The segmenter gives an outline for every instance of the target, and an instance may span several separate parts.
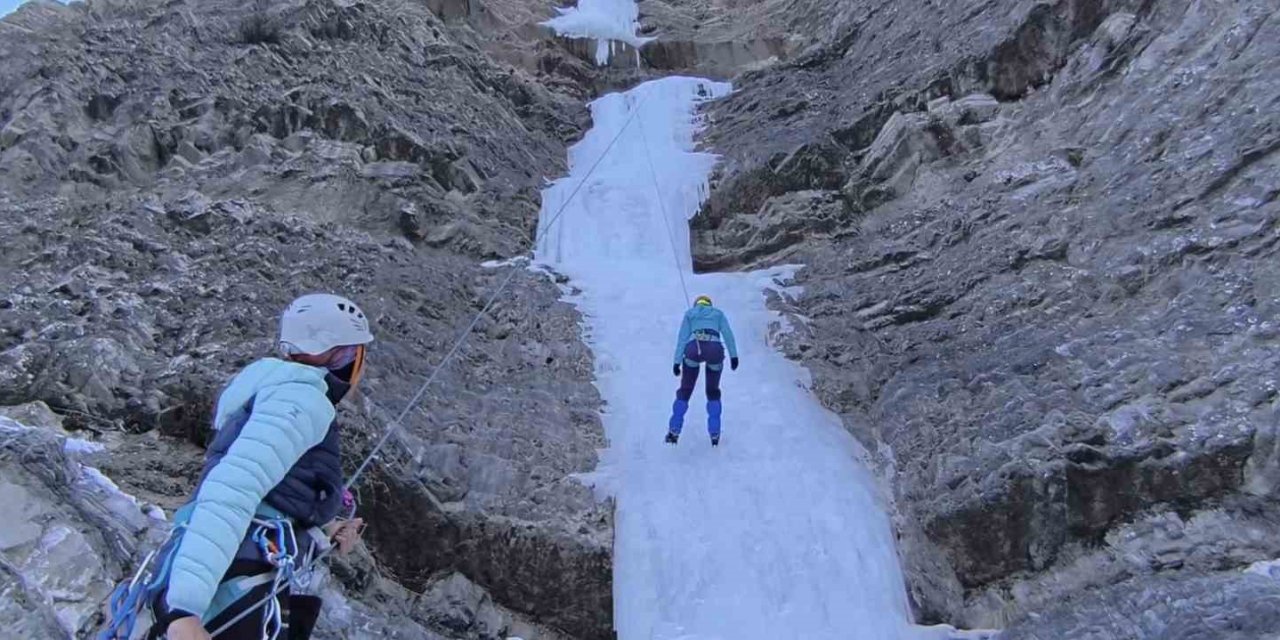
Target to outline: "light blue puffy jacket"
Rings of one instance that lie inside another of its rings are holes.
[[[208,609],[219,584],[230,565],[264,497],[277,485],[303,454],[323,441],[335,417],[335,408],[326,395],[325,369],[269,358],[250,364],[234,378],[219,399],[213,428],[221,429],[253,398],[252,413],[223,458],[206,474],[196,493],[186,529],[174,553],[166,600],[167,607],[203,616]]]
[[[738,357],[735,336],[724,313],[715,307],[709,306],[696,305],[685,313],[678,336],[674,358],[674,363],[681,363],[684,359],[684,350],[686,346],[698,331],[710,330],[715,331],[719,334],[731,358]]]

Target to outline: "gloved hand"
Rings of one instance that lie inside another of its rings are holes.
[[[361,537],[364,527],[363,517],[330,522],[325,528],[330,538],[336,544],[338,556],[345,556],[352,550]]]
[[[673,374],[677,377],[681,377],[681,364],[677,363],[673,365]]]
[[[739,357],[732,357],[730,360],[731,370],[737,371],[739,364]]]

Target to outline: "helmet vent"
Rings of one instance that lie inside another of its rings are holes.
[[[294,301],[281,318],[280,341],[291,343],[302,352],[316,354],[337,346],[365,344],[373,340],[366,317],[355,302],[330,294],[308,294]],[[308,320],[302,317],[305,311]]]

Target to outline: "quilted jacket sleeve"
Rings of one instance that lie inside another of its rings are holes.
[[[230,565],[261,501],[306,451],[321,442],[336,415],[322,388],[307,382],[287,382],[262,389],[256,397],[252,414],[224,457],[209,472],[197,491],[188,525],[175,552],[166,602],[171,609],[200,614],[206,611],[223,576]]]

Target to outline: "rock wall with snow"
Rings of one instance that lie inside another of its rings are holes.
[[[238,368],[273,351],[276,316],[293,296],[315,290],[343,292],[362,303],[378,333],[363,391],[341,414],[352,468],[446,352],[510,268],[481,266],[530,250],[543,178],[563,172],[566,147],[585,124],[594,71],[536,24],[552,15],[550,2],[210,1],[93,0],[76,4],[30,3],[0,22],[0,328],[0,405],[46,401],[78,436],[107,446],[97,465],[131,495],[171,510],[188,496],[200,468],[201,446],[216,393]],[[594,469],[603,442],[590,353],[578,339],[577,314],[546,275],[521,271],[361,483],[360,494],[374,561],[349,579],[349,604],[334,610],[372,636],[379,607],[396,607],[433,635],[396,637],[504,638],[607,637],[610,633],[612,508],[571,476]],[[116,552],[93,580],[119,579],[131,558]]]
[[[46,422],[47,427],[29,426],[0,414],[0,507],[6,515],[0,531],[0,622],[13,638],[64,638],[77,636],[93,628],[101,604],[122,574],[128,572],[140,546],[154,545],[166,525],[153,510],[149,515],[144,506],[123,493],[101,473],[76,461],[76,452],[86,449],[84,442],[58,436],[55,421]]]
[[[0,406],[47,401],[73,436],[103,445],[90,470],[66,455],[63,437],[5,422],[0,440],[2,499],[27,515],[1,524],[4,616],[33,638],[75,634],[95,622],[93,603],[127,568],[159,524],[96,478],[109,477],[141,501],[171,510],[191,491],[211,402],[228,374],[269,350],[276,313],[299,291],[341,289],[365,305],[379,330],[365,396],[343,411],[353,460],[364,452],[506,272],[480,264],[530,250],[544,179],[565,174],[565,149],[588,125],[584,99],[672,71],[734,80],[735,94],[706,109],[705,146],[723,155],[706,208],[692,223],[694,264],[708,271],[802,262],[794,292],[774,299],[793,329],[779,345],[814,374],[813,391],[873,453],[893,507],[900,552],[918,620],[1007,629],[1006,638],[1260,637],[1280,630],[1268,607],[1280,591],[1261,563],[1280,556],[1276,370],[1280,360],[1278,243],[1280,23],[1269,2],[1187,0],[640,0],[637,32],[599,66],[600,41],[550,34],[550,0],[92,0],[70,6],[34,1],[0,24]],[[603,441],[591,354],[580,340],[579,317],[543,275],[523,272],[373,469],[362,493],[371,554],[337,566],[325,628],[331,637],[610,638],[612,627],[612,510],[573,477],[594,469]],[[93,571],[68,573],[66,558],[85,556]],[[49,416],[30,407],[18,420],[38,424]]]
[[[796,56],[737,77],[734,95],[708,109],[707,146],[725,155],[709,202],[694,224],[695,261],[705,270],[800,262],[802,294],[780,303],[797,327],[783,347],[815,373],[814,390],[875,453],[896,502],[898,534],[910,589],[921,620],[1009,629],[1007,637],[1260,637],[1280,630],[1273,617],[1248,614],[1275,596],[1275,584],[1241,572],[1251,563],[1279,555],[1276,464],[1280,211],[1280,133],[1274,112],[1280,101],[1280,23],[1273,5],[1249,2],[1078,0],[892,1],[826,2],[831,21]],[[1163,630],[1145,625],[1142,611],[1159,600]],[[717,3],[670,2],[691,12]]]

